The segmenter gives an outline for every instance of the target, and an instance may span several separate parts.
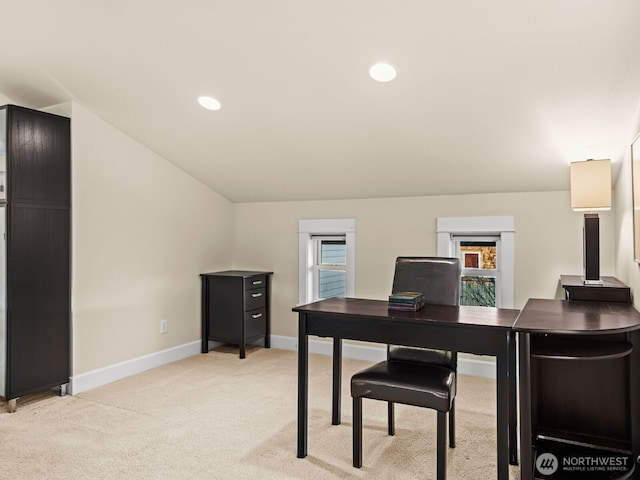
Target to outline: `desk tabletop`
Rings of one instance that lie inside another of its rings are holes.
[[[561,275],[560,277],[563,288],[570,288],[574,287],[585,288],[615,288],[628,289],[629,287],[616,278],[611,276],[601,276],[602,284],[597,284],[585,285],[582,276],[576,275]]]
[[[618,302],[571,301],[539,299],[529,299],[515,322],[514,327],[516,331],[539,333],[583,334],[605,334],[622,333],[640,329],[640,314],[631,304]]]
[[[390,321],[417,322],[423,322],[428,321],[436,324],[487,327],[506,329],[511,329],[518,315],[519,310],[488,307],[458,306],[427,304],[417,312],[389,310],[387,301],[352,298],[342,298],[334,297],[310,304],[294,307],[293,311],[310,315],[316,314],[327,315],[332,315],[386,319]]]
[[[264,271],[257,271],[235,270],[228,270],[226,271],[215,272],[207,273],[203,273],[199,275],[202,277],[238,277],[245,278],[258,275],[270,275],[274,272]]]

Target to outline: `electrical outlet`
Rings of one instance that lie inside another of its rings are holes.
[[[162,334],[166,334],[168,330],[168,320],[164,319],[160,321],[160,333]]]

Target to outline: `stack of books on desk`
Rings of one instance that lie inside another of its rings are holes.
[[[417,292],[397,292],[389,296],[388,309],[393,310],[416,311],[420,309],[424,306],[425,300],[424,294]]]

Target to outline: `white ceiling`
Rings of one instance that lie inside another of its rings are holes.
[[[593,158],[611,158],[617,171],[633,135],[640,102],[640,0],[200,0],[0,0],[0,92],[19,103],[36,109],[73,99],[234,202],[354,198],[496,192],[568,190],[569,162]],[[382,59],[395,65],[398,75],[392,83],[377,83],[368,77],[368,67]],[[210,112],[197,105],[198,95],[212,95],[223,103],[221,111]]]

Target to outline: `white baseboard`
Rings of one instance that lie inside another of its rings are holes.
[[[201,340],[193,342],[143,356],[101,368],[71,377],[70,384],[70,390],[67,388],[68,393],[77,394],[121,379],[136,374],[192,356],[200,353],[201,349]]]
[[[463,357],[459,355],[458,358],[458,374],[476,376],[495,379],[496,377],[496,365],[495,360],[491,360],[479,359],[483,357],[473,358]]]
[[[458,356],[458,371],[460,374],[484,377],[489,378],[496,378],[496,368],[495,361],[476,358],[471,358]],[[348,358],[376,362],[386,359],[386,346],[380,346],[358,345],[343,342],[342,352],[344,358]],[[331,356],[333,352],[333,342],[311,339],[309,341],[309,353]],[[276,336],[271,335],[271,347],[287,350],[297,350],[298,339],[293,337]]]
[[[70,384],[67,393],[76,394],[158,367],[201,353],[201,342],[199,340],[101,368],[71,377]],[[376,362],[384,360],[386,356],[386,348],[382,346],[374,346],[343,343],[343,357],[348,358]],[[458,373],[463,374],[492,378],[496,377],[495,362],[490,360],[481,360],[473,358],[458,357]],[[271,348],[296,351],[298,339],[294,337],[271,335]],[[332,341],[309,339],[309,353],[331,356],[333,352]],[[209,347],[214,348],[220,344],[216,342],[209,342]]]

